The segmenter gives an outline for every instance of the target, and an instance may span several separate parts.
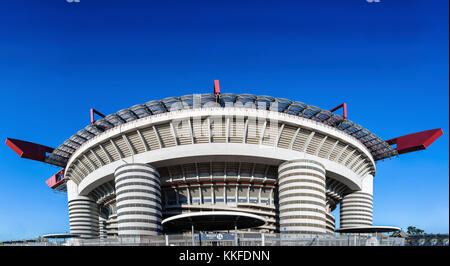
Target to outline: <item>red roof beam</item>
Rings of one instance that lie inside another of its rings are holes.
[[[214,80],[214,94],[216,95],[220,95],[220,91],[219,80]]]
[[[47,185],[51,188],[54,189],[58,187],[62,184],[64,183],[64,171],[65,169],[63,168],[51,177],[46,181]]]
[[[397,144],[396,149],[398,154],[402,154],[426,149],[430,145],[441,136],[444,134],[441,128],[437,128],[439,129],[434,129],[410,134],[399,137],[394,138],[386,141],[389,145]]]
[[[49,147],[42,145],[26,141],[9,138],[7,138],[5,144],[9,147],[14,151],[22,158],[30,159],[38,161],[45,162],[46,154],[47,153],[52,153],[54,149],[54,148]]]
[[[103,119],[105,116],[103,114],[96,110],[92,108],[90,109],[91,123],[92,124],[94,124],[95,121],[94,114],[96,114],[102,117]]]
[[[347,117],[347,106],[345,102],[336,107],[330,110],[330,112],[333,112],[341,108],[342,106],[343,110],[343,117],[346,121]]]

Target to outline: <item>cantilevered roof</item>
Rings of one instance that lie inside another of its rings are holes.
[[[41,236],[44,238],[58,239],[59,238],[65,239],[66,238],[76,238],[80,236],[76,234],[66,234],[62,233],[60,234],[48,234]]]
[[[353,227],[336,229],[335,231],[341,233],[362,233],[389,232],[401,231],[401,228],[397,227],[389,226],[362,226],[360,227]]]
[[[123,109],[113,114],[108,115],[104,118],[100,119],[80,130],[65,141],[51,153],[46,157],[45,161],[51,164],[65,167],[70,157],[84,142],[105,131],[125,123],[145,117],[162,113],[184,109],[215,107],[238,107],[270,110],[310,119],[338,129],[354,137],[367,147],[371,153],[375,161],[384,159],[398,155],[397,151],[385,141],[361,126],[349,120],[345,120],[342,116],[320,108],[300,102],[268,96],[260,96],[249,94],[236,94],[226,93],[221,95],[207,94],[187,95],[179,97],[171,97],[160,100],[153,100],[143,104],[138,104],[126,109]]]
[[[204,212],[194,212],[181,214],[169,217],[163,220],[162,224],[165,230],[191,230],[191,225],[197,230],[207,231],[212,230],[222,230],[241,229],[257,227],[265,224],[267,220],[257,215],[248,213],[232,211],[208,211]]]

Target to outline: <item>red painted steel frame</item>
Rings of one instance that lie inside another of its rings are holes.
[[[340,105],[330,110],[330,112],[333,112],[337,110],[342,107],[343,109],[343,117],[346,121],[347,117],[347,106],[345,102]]]
[[[219,80],[214,80],[214,93],[215,95],[219,95],[220,93]]]
[[[396,150],[398,151],[398,154],[402,154],[426,149],[430,145],[441,136],[444,134],[441,128],[435,129],[424,131],[403,136],[391,139],[386,141],[389,145],[397,144]]]
[[[53,152],[53,148],[38,144],[21,140],[14,139],[10,138],[7,138],[5,144],[18,154],[21,158],[25,158],[43,162],[45,162],[46,154],[46,153],[50,153]]]
[[[64,183],[64,171],[65,169],[63,168],[54,175],[47,180],[46,182],[49,187],[53,189],[57,188],[59,186]]]
[[[92,108],[90,110],[91,120],[91,124],[94,124],[95,120],[94,117],[94,113],[102,117],[102,118],[106,117],[98,111]]]

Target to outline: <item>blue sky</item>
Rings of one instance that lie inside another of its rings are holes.
[[[106,114],[150,100],[195,93],[211,93],[214,79],[219,79],[222,92],[249,93],[286,98],[330,109],[343,102],[348,104],[349,119],[362,125],[385,139],[434,128],[442,128],[445,134],[426,150],[409,154],[377,164],[377,174],[374,181],[374,225],[416,226],[428,232],[449,232],[449,164],[448,1],[393,1],[383,0],[379,3],[369,3],[365,0],[333,1],[153,1],[83,0],[79,3],[69,3],[64,0],[42,1],[2,1],[0,12],[0,108],[3,120],[0,124],[0,217],[0,240],[29,238],[48,233],[60,233],[69,231],[66,195],[53,193],[44,181],[56,172],[57,168],[33,161],[21,159],[3,143],[8,136],[55,147],[89,123],[89,108],[95,108]]]

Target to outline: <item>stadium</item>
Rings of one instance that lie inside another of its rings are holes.
[[[385,140],[347,118],[347,105],[343,103],[329,111],[294,100],[247,94],[220,93],[219,83],[216,79],[212,94],[195,94],[148,101],[106,116],[91,108],[91,123],[55,148],[16,139],[8,138],[5,143],[22,157],[61,167],[60,171],[46,181],[50,188],[67,193],[70,228],[70,234],[82,239],[153,236],[169,233],[176,234],[189,234],[195,230],[210,232],[227,232],[290,233],[331,235],[349,232],[365,233],[397,230],[387,226],[372,226],[373,184],[376,173],[376,163],[406,153],[425,149],[444,133],[439,128]],[[336,228],[332,212],[339,207],[340,228]],[[342,116],[336,112],[342,108]]]

